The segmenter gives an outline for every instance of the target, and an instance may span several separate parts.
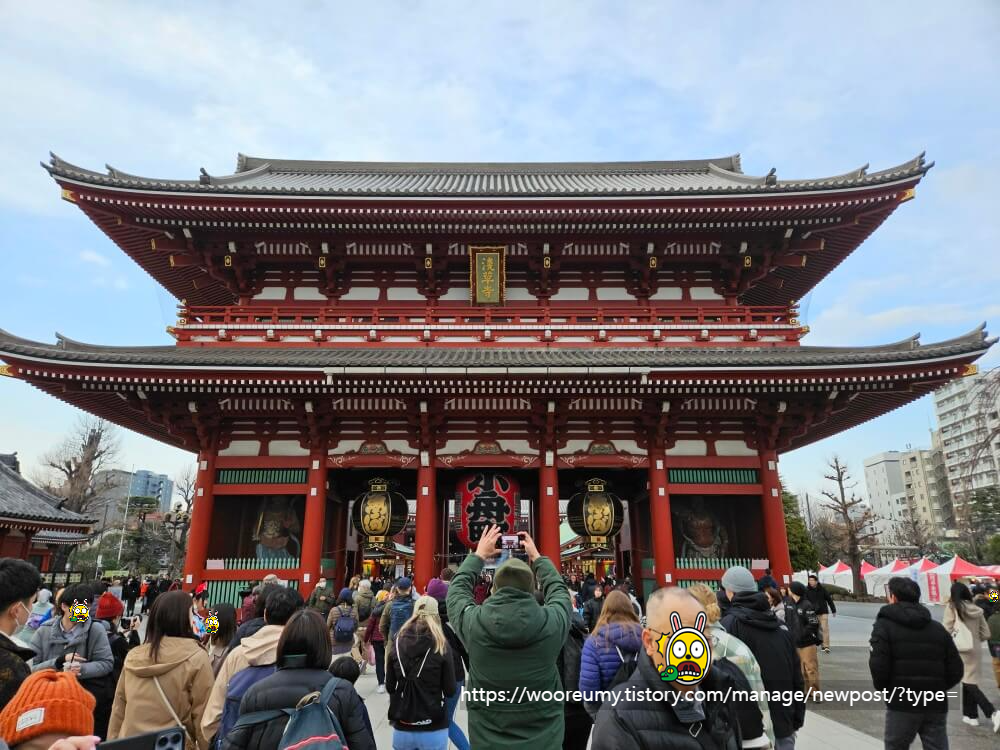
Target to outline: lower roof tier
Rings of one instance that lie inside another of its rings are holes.
[[[9,363],[5,373],[25,380],[68,403],[158,440],[190,450],[204,449],[223,433],[230,438],[256,429],[290,436],[304,445],[329,436],[362,440],[378,436],[418,443],[429,419],[438,442],[450,435],[537,439],[539,430],[549,430],[557,443],[599,433],[607,438],[666,443],[693,432],[736,435],[780,451],[793,449],[837,433],[897,408],[976,368],[970,364],[995,343],[981,327],[961,337],[926,345],[914,337],[892,344],[870,347],[611,348],[593,347],[585,349],[393,348],[103,347],[61,339],[55,344],[34,342],[0,331],[0,358]],[[546,427],[545,413],[556,414]]]

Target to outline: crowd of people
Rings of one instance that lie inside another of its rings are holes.
[[[77,583],[50,593],[33,566],[16,559],[0,559],[0,738],[9,748],[46,750],[69,736],[77,749],[172,727],[183,728],[187,750],[275,750],[306,744],[363,749],[377,747],[369,710],[355,686],[361,674],[373,668],[379,693],[389,693],[387,716],[396,750],[563,747],[683,749],[793,748],[806,714],[806,699],[820,689],[819,651],[830,653],[828,618],[836,614],[836,604],[816,578],[782,587],[767,570],[759,580],[745,567],[728,568],[717,591],[706,585],[658,589],[641,602],[628,579],[563,576],[522,531],[523,557],[510,556],[494,568],[500,529],[493,527],[458,568],[447,567],[419,593],[410,578],[353,578],[339,591],[322,577],[307,600],[272,574],[247,593],[240,606],[210,603],[205,583],[189,594],[166,577]],[[982,643],[989,643],[1000,688],[1000,615],[986,591],[955,582],[941,623],[919,602],[920,588],[909,578],[893,578],[873,627],[869,665],[874,688],[947,691],[961,684],[963,721],[978,727],[980,712],[998,732],[1000,714],[978,685]],[[723,702],[693,693],[695,686],[662,680],[664,638],[681,628],[700,628],[711,647],[711,661],[697,689],[742,688],[748,698]],[[885,747],[907,749],[918,735],[926,749],[947,748],[947,698],[918,704],[899,695],[886,706]],[[467,687],[468,737],[454,717],[463,689]],[[672,691],[670,700],[642,700],[646,690]],[[801,691],[794,700],[765,700],[790,691]],[[551,691],[552,699],[540,699],[531,691]]]

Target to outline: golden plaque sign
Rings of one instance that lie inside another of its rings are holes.
[[[488,305],[498,305],[503,303],[505,287],[505,246],[470,246],[469,250],[470,258],[470,297],[473,304]]]

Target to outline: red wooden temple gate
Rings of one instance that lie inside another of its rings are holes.
[[[516,480],[527,511],[522,519],[551,558],[560,556],[561,504],[593,476],[610,482],[627,507],[630,572],[652,586],[717,578],[735,560],[791,574],[777,470],[779,454],[836,433],[902,405],[963,374],[992,343],[981,329],[943,343],[921,344],[916,338],[878,347],[806,347],[795,304],[908,198],[929,167],[921,157],[888,170],[815,180],[783,180],[742,174],[738,157],[702,161],[556,164],[387,164],[270,160],[241,156],[234,175],[177,182],[86,170],[54,157],[47,167],[67,200],[83,210],[116,244],[181,301],[171,347],[104,347],[68,340],[49,345],[0,333],[0,354],[12,375],[81,408],[198,455],[198,486],[185,566],[185,583],[256,580],[275,569],[308,592],[322,570],[341,579],[359,562],[348,510],[373,478],[383,478],[412,503],[412,523],[390,548],[412,551],[417,586],[423,586],[456,550],[452,502],[459,477],[471,468],[505,473]]]

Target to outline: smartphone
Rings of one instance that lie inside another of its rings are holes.
[[[121,617],[119,624],[119,630],[130,630],[132,622],[132,617]]]
[[[521,544],[520,538],[517,534],[509,535],[505,534],[501,536],[501,545],[502,549],[513,550],[519,549]]]
[[[184,750],[184,731],[177,726],[172,728],[150,732],[116,740],[101,742],[99,746],[102,750],[110,748],[114,750]]]

